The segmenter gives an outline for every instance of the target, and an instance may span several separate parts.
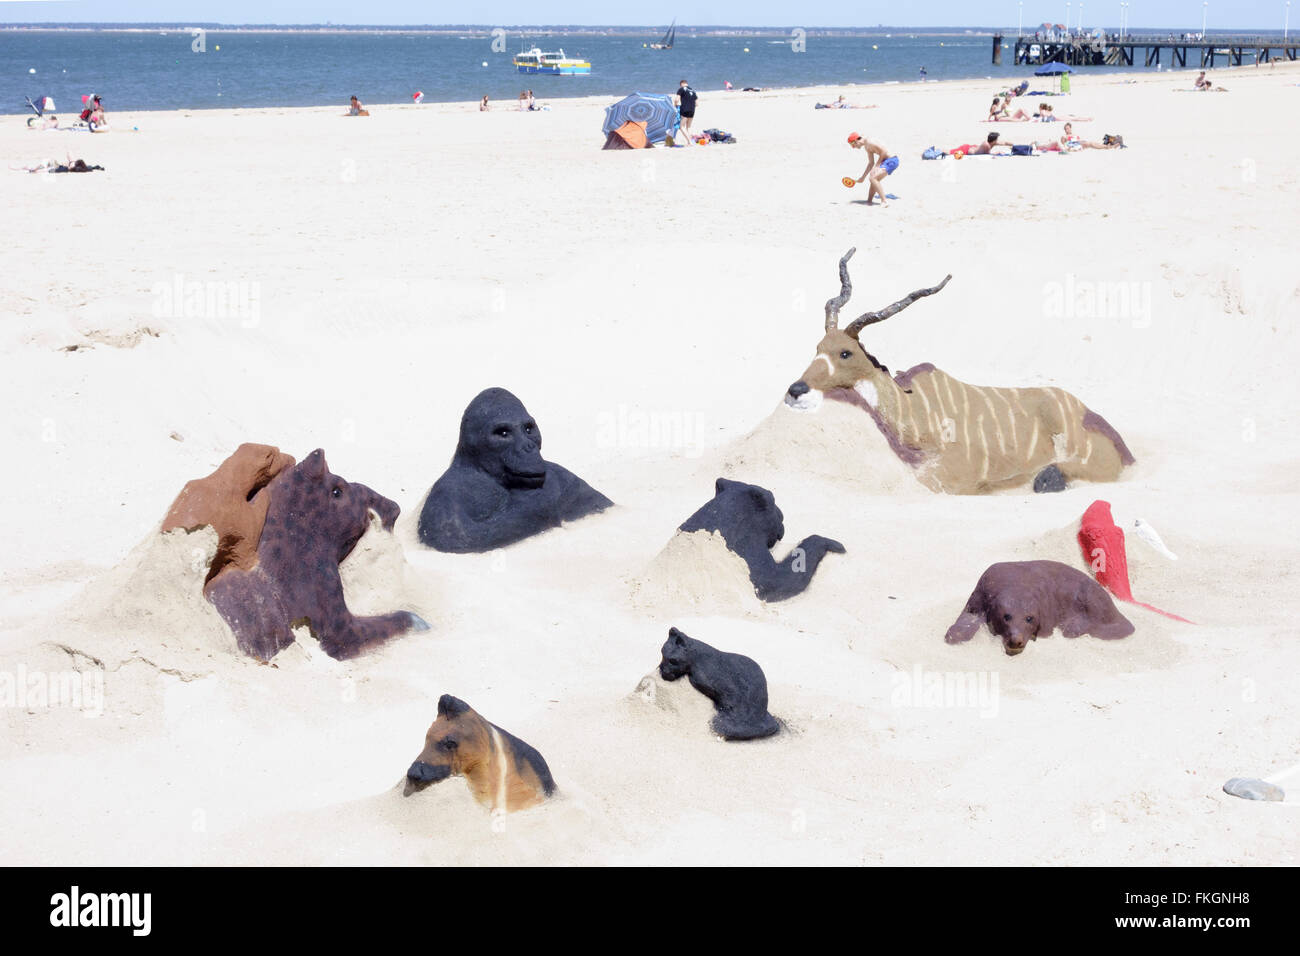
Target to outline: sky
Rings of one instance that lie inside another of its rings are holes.
[[[480,0],[462,4],[422,0],[141,0],[0,0],[0,23],[47,22],[216,22],[230,24],[429,24],[468,23],[489,25],[568,24],[642,25],[664,23],[675,17],[680,24],[715,24],[779,27],[808,26],[846,27],[903,26],[1016,26],[1021,9],[1016,0],[745,0],[668,0],[663,4],[613,4],[606,0]],[[1203,9],[1203,0],[1133,0],[1128,7],[1129,28],[1156,27],[1199,30],[1204,10],[1209,29],[1282,29],[1286,0],[1213,0]],[[1085,27],[1119,27],[1119,0],[1076,0],[1069,4],[1071,26],[1078,22],[1080,5]],[[1066,21],[1067,0],[1023,0],[1024,24]],[[1300,2],[1296,11],[1300,27]]]

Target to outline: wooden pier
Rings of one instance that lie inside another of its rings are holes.
[[[1215,36],[1203,39],[1127,35],[1123,37],[1076,37],[1048,39],[1026,36],[1014,37],[1013,60],[1014,65],[1039,65],[1056,62],[1071,66],[1132,66],[1140,61],[1147,67],[1164,65],[1161,57],[1167,52],[1167,66],[1187,68],[1190,63],[1195,67],[1214,68],[1220,59],[1232,66],[1267,63],[1275,59],[1296,60],[1300,55],[1300,40],[1243,36]],[[993,64],[1001,65],[1004,39],[1000,34],[993,37]]]

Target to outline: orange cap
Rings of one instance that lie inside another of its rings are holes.
[[[862,138],[860,134],[855,131],[848,136],[847,141],[850,145],[851,144]]]

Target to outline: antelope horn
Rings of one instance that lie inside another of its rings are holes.
[[[896,314],[920,298],[934,294],[943,289],[952,277],[949,273],[938,285],[914,291],[902,299],[879,311],[865,313],[853,321],[844,331],[851,336],[856,338],[864,327],[884,320]]]
[[[839,311],[849,300],[851,293],[851,283],[848,275],[847,264],[856,251],[856,247],[852,247],[839,261],[839,270],[841,289],[839,296],[828,300],[825,305],[825,330],[829,332],[837,328]]]

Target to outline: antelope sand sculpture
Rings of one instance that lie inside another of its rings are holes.
[[[1035,482],[1036,490],[1061,478],[1112,482],[1134,459],[1117,430],[1073,395],[1058,387],[1000,388],[965,384],[926,362],[894,376],[860,343],[860,331],[945,288],[951,275],[935,286],[917,290],[882,310],[866,313],[839,329],[839,312],[852,294],[847,265],[856,250],[851,248],[839,262],[841,293],[825,304],[825,333],[812,364],[788,390],[784,401],[795,409],[817,408],[823,397],[856,405],[871,417],[899,458],[913,467],[919,480],[931,490],[957,494],[976,494]]]

